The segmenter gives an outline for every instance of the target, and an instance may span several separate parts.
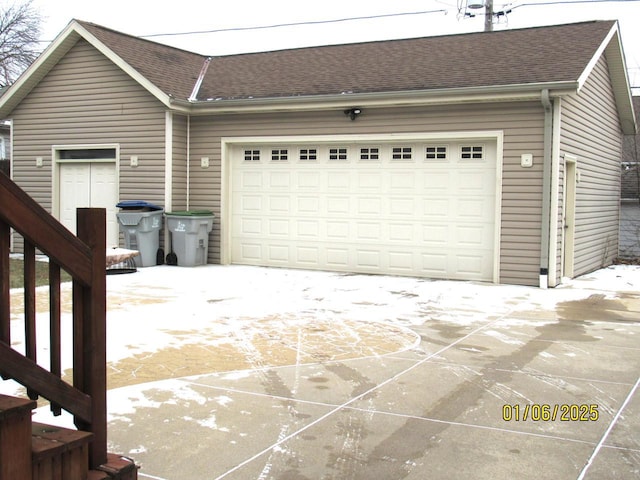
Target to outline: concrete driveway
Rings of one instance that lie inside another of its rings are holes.
[[[233,266],[212,266],[189,268],[162,266],[109,277],[109,450],[132,457],[140,466],[140,479],[369,479],[628,479],[640,477],[640,266],[609,267],[551,290],[472,283]]]

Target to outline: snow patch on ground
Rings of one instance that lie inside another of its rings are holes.
[[[540,324],[557,321],[552,318],[531,318],[528,313],[543,310],[553,310],[559,303],[585,299],[597,291],[613,299],[622,294],[640,292],[640,266],[616,265],[568,281],[554,289],[428,279],[242,266],[207,265],[191,268],[164,266],[141,268],[133,274],[108,276],[107,359],[112,362],[138,355],[150,355],[161,349],[207,342],[210,337],[232,337],[250,342],[260,320],[280,321],[282,330],[294,323],[323,322],[329,325],[346,321],[375,322],[409,329],[432,322],[446,323],[457,326],[473,326],[497,319],[494,328],[508,329],[509,325],[534,322]],[[48,312],[38,312],[38,362],[46,367],[48,363]],[[72,325],[71,311],[62,314],[63,370],[71,368],[72,363],[70,342]],[[24,352],[23,315],[12,310],[13,349]],[[12,381],[0,382],[0,393],[15,394],[22,389]],[[506,342],[521,342],[494,330],[486,333]],[[230,372],[225,378],[244,378],[248,372]],[[64,284],[63,295],[70,295],[71,284]],[[500,320],[506,314],[518,320]],[[47,291],[39,289],[38,296]]]

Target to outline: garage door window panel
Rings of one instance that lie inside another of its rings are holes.
[[[316,148],[301,148],[299,151],[299,157],[298,157],[301,162],[313,162],[317,161],[318,157],[318,149]]]
[[[380,161],[380,147],[364,147],[360,149],[360,157],[359,157],[361,161],[369,161],[376,162]]]
[[[413,148],[410,146],[393,146],[392,151],[391,159],[394,161],[409,161],[413,160]]]
[[[333,147],[329,149],[329,161],[341,161],[346,162],[348,159],[348,147]]]
[[[445,162],[449,160],[449,147],[445,145],[439,146],[427,146],[425,149],[425,160],[431,162],[437,161],[440,162]]]
[[[289,158],[289,153],[288,149],[287,149],[281,148],[283,149],[272,149],[271,152],[271,161],[276,162],[287,162]]]
[[[485,158],[485,149],[484,145],[461,145],[460,156],[461,160],[465,161],[470,160],[483,161]]]
[[[244,152],[244,161],[247,162],[259,162],[260,160],[261,155],[260,154],[260,150],[256,149],[250,150],[252,149],[245,149]]]

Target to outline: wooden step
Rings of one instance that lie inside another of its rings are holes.
[[[132,459],[119,455],[107,453],[107,463],[97,467],[97,471],[91,471],[90,474],[94,474],[96,477],[89,476],[89,480],[138,480],[138,467]],[[98,476],[101,474],[107,476]]]
[[[137,480],[137,467],[131,459],[115,454],[107,454],[107,462],[97,467],[93,470],[88,470],[88,448],[92,437],[91,433],[34,423],[32,433],[33,480]]]
[[[13,397],[0,394],[0,480],[137,480],[137,467],[134,461],[121,455],[107,454],[107,462],[92,470],[88,469],[88,451],[93,435],[87,432],[32,422],[32,410],[36,408],[36,402],[26,399]]]
[[[36,406],[36,402],[31,400],[0,395],[0,480],[31,479],[31,412]]]
[[[32,440],[31,444],[32,454],[33,480],[86,480],[88,471],[88,455],[89,445],[93,436],[91,433],[59,427],[46,425],[34,422],[32,426]]]

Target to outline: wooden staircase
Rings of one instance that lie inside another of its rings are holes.
[[[131,459],[113,454],[107,454],[107,462],[91,470],[89,468],[89,447],[93,438],[92,433],[32,422],[32,411],[36,406],[36,402],[31,400],[0,395],[0,480],[137,480],[137,467]]]
[[[137,468],[132,460],[107,453],[106,371],[106,209],[83,208],[77,211],[77,237],[69,231],[5,175],[0,172],[0,381],[12,379],[24,386],[29,400],[0,395],[0,480],[137,480]],[[24,333],[24,353],[13,348],[10,285],[10,253],[12,228],[22,243],[24,262]],[[38,342],[36,315],[36,250],[49,257],[49,325],[47,342],[50,355],[48,368],[43,368],[37,358]],[[70,385],[61,378],[62,367],[61,298],[61,269],[72,276],[73,297],[71,342],[73,381]],[[48,399],[53,415],[60,415],[62,410],[71,414],[77,431],[32,423],[32,412],[39,397]]]

